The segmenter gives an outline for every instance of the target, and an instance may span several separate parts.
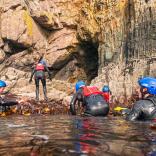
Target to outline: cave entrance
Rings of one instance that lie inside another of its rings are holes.
[[[78,63],[84,71],[86,76],[85,81],[87,81],[88,84],[90,84],[91,80],[95,78],[97,75],[98,77],[98,66],[99,68],[98,61],[98,44],[97,44],[90,42],[82,42],[79,47],[78,54]]]
[[[77,82],[79,80],[83,80],[88,83],[87,84],[88,86],[91,82],[91,80],[95,78],[98,74],[98,44],[94,44],[91,42],[81,42],[74,52],[67,58],[61,62],[61,61],[53,65],[53,72],[55,79],[66,81],[73,83]]]

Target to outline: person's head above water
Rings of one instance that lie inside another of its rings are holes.
[[[0,80],[0,93],[2,93],[6,86],[6,85],[5,81]]]
[[[143,77],[145,78],[140,78],[138,81],[138,83],[142,89],[142,90],[145,89],[146,93],[156,95],[156,78],[150,77]]]
[[[75,86],[76,93],[81,87],[86,86],[85,82],[83,81],[78,81]]]
[[[102,89],[102,92],[110,92],[110,90],[109,86],[105,85],[104,85]]]

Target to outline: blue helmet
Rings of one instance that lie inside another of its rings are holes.
[[[156,95],[156,78],[148,77],[144,77],[146,78],[139,79],[138,82],[141,87],[146,88],[147,88],[147,92],[150,94],[152,94]]]
[[[43,59],[42,59],[38,62],[40,63],[47,66],[47,64],[45,60]]]
[[[76,92],[80,89],[78,88],[82,88],[81,87],[86,85],[84,81],[78,81],[75,86]]]
[[[0,87],[6,87],[6,83],[4,81],[0,80]]]
[[[104,85],[102,89],[102,92],[109,92],[110,91],[109,86]]]

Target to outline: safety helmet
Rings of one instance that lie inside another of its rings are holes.
[[[146,88],[147,88],[147,92],[150,94],[152,94],[156,95],[156,78],[148,77],[144,77],[146,78],[139,79],[138,82],[141,87]]]
[[[80,87],[81,89],[81,87],[86,85],[84,81],[78,81],[75,86],[76,93],[79,89]]]
[[[6,83],[4,81],[0,80],[0,87],[6,87]]]
[[[104,85],[102,89],[102,92],[109,92],[110,91],[109,86],[105,85]]]
[[[42,59],[38,62],[41,63],[43,65],[47,65],[45,60],[43,59]]]

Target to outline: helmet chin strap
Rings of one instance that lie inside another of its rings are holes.
[[[4,87],[0,87],[0,94],[2,94],[5,88]]]
[[[143,99],[148,96],[149,96],[149,93],[147,92],[147,88],[142,88],[141,86],[140,90],[141,94],[141,98]]]

